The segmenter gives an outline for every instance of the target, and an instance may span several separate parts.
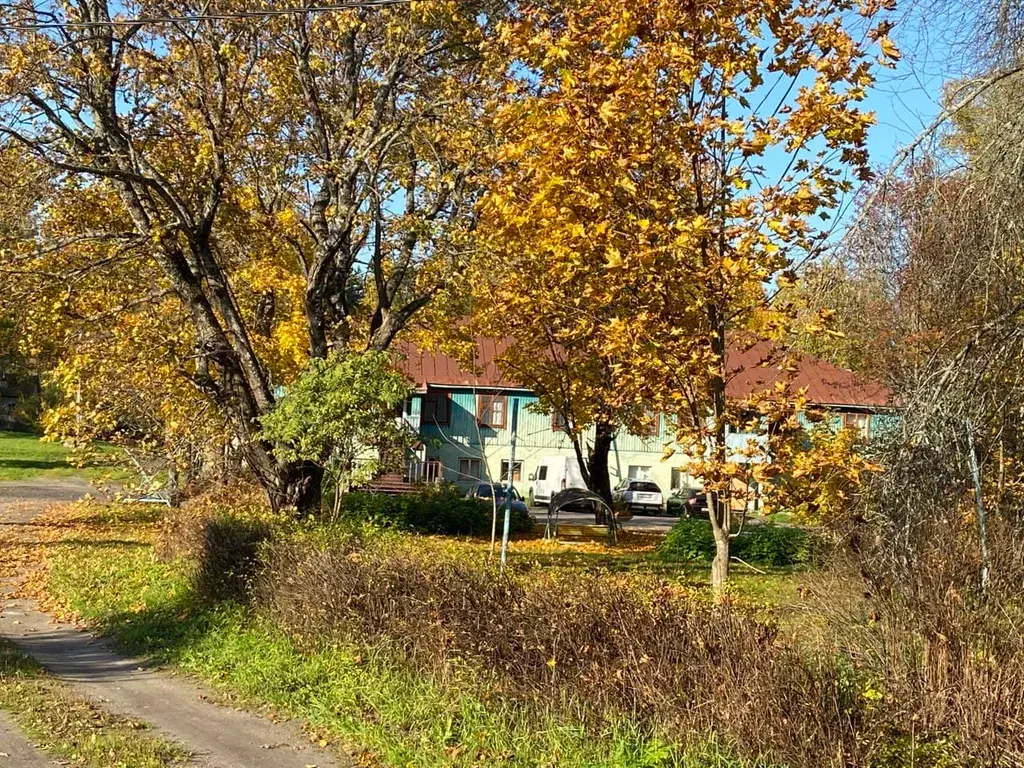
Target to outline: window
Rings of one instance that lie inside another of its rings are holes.
[[[548,467],[547,465],[543,465],[539,467],[537,474],[537,480],[546,480],[547,476]]]
[[[862,440],[867,441],[870,439],[870,414],[860,413],[842,413],[842,428],[847,429],[854,430],[859,433]]]
[[[480,425],[495,428],[504,428],[505,424],[506,400],[505,396],[499,395],[487,395],[478,397],[478,418]]]
[[[459,480],[474,479],[478,480],[482,479],[482,464],[481,459],[459,458]]]
[[[552,411],[552,430],[558,432],[564,432],[566,427],[566,422],[561,412],[557,411]]]
[[[630,465],[628,468],[628,472],[627,477],[630,479],[635,479],[650,480],[651,466],[635,465]]]
[[[678,490],[683,488],[683,471],[679,468],[672,468],[671,473],[670,490]]]
[[[629,484],[629,489],[637,492],[660,493],[660,488],[655,483],[647,481],[634,481]]]
[[[522,461],[516,461],[514,465],[512,482],[516,482],[521,481],[522,473]],[[506,460],[502,460],[501,465],[501,472],[500,481],[504,483],[508,483],[508,472],[509,462]]]
[[[661,423],[661,414],[656,412],[648,412],[647,417],[650,422],[649,430],[650,430],[646,436],[651,437],[660,437],[662,424]]]
[[[422,405],[421,421],[425,424],[429,424],[448,425],[450,418],[450,399],[448,393],[440,392],[429,392],[423,396]]]

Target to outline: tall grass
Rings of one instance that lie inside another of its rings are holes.
[[[50,590],[132,647],[211,679],[230,695],[307,719],[315,733],[366,751],[383,765],[750,766],[876,766],[880,768],[1020,765],[1023,679],[1020,635],[1010,636],[1013,601],[987,606],[970,593],[936,598],[935,617],[897,590],[865,592],[858,574],[841,580],[848,599],[834,585],[802,598],[808,615],[800,631],[779,629],[772,614],[713,604],[653,575],[536,567],[508,575],[489,566],[480,551],[407,535],[304,524],[269,524],[252,539],[252,520],[221,514],[193,519],[201,533],[185,537],[180,527],[168,526],[180,546],[165,549],[166,563],[142,546],[111,559],[109,550],[78,547],[59,554],[50,573]],[[230,575],[231,590],[210,589],[219,571]]]
[[[76,544],[60,548],[50,565],[47,589],[90,623],[117,639],[125,649],[173,665],[206,681],[231,703],[271,707],[281,715],[303,719],[312,738],[337,744],[369,765],[433,768],[495,766],[542,766],[576,768],[769,768],[769,763],[741,761],[729,741],[710,734],[692,734],[686,743],[672,743],[625,718],[596,730],[559,706],[526,709],[493,693],[482,692],[466,669],[459,685],[454,677],[440,682],[407,662],[393,644],[370,636],[357,641],[328,640],[310,644],[283,630],[267,617],[233,600],[214,603],[194,592],[193,568],[182,568],[182,561],[161,562],[149,547],[130,547],[111,559],[109,548]]]

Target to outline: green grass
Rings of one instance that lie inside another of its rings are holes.
[[[280,714],[304,719],[315,738],[337,743],[382,765],[427,768],[470,766],[560,766],[584,768],[743,768],[752,764],[733,760],[727,747],[711,738],[689,746],[674,746],[651,734],[641,732],[626,721],[603,733],[593,733],[566,713],[546,714],[499,701],[482,701],[472,680],[448,680],[443,686],[400,663],[400,654],[381,646],[332,646],[301,649],[281,632],[252,616],[246,608],[228,602],[215,607],[197,606],[182,568],[158,562],[148,546],[125,547],[113,558],[110,549],[78,543],[60,547],[51,564],[48,591],[131,650],[198,676],[235,704],[269,707]]]
[[[710,564],[700,561],[685,561],[666,559],[655,551],[590,551],[565,548],[547,552],[517,551],[513,548],[509,555],[509,563],[516,572],[526,574],[534,570],[560,569],[600,573],[633,573],[651,575],[678,583],[710,598]],[[759,605],[785,608],[797,601],[801,578],[807,571],[806,566],[756,566],[735,562],[730,567],[729,591],[735,598]]]
[[[109,714],[76,694],[71,687],[60,682],[46,673],[34,662],[5,642],[0,642],[0,709],[7,711],[29,739],[57,759],[82,768],[165,768],[189,764],[189,753],[183,749],[146,732],[147,724]]]
[[[14,432],[0,431],[0,481],[20,481],[39,478],[62,478],[83,477],[88,479],[123,478],[124,474],[105,461],[92,462],[83,467],[74,466],[69,461],[72,451],[60,443],[42,442],[38,435]],[[100,446],[100,454],[110,455],[115,449],[109,446]]]

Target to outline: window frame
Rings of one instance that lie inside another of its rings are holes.
[[[567,430],[567,423],[562,414],[559,410],[556,409],[551,412],[551,427],[553,432],[565,434]]]
[[[650,477],[653,470],[653,465],[627,465],[627,473],[626,480],[650,480]],[[634,468],[641,470],[646,470],[646,477],[634,476],[629,472]]]
[[[870,442],[872,433],[872,423],[871,414],[866,412],[848,411],[841,412],[841,425],[842,429],[847,430],[855,430],[864,442]],[[858,422],[863,419],[863,428]]]
[[[517,458],[513,465],[512,477],[511,482],[514,484],[518,482],[522,482],[523,472],[523,461]],[[505,476],[508,468],[508,459],[502,459],[500,463],[499,472],[499,484],[508,482]]]
[[[649,414],[652,420],[653,428],[653,432],[647,437],[650,439],[660,438],[662,431],[663,425],[662,421],[663,415],[661,412],[654,412]]]
[[[504,429],[507,422],[508,398],[505,394],[496,394],[492,395],[477,395],[477,420],[480,425],[495,429]],[[496,402],[500,402],[502,406],[501,411],[501,419],[500,423],[492,419],[494,415],[493,404]],[[490,420],[485,419],[485,414],[487,415]]]
[[[458,467],[459,480],[464,481],[468,479],[477,481],[478,484],[484,482],[483,461],[479,458],[467,457],[463,456],[458,459],[459,464]],[[464,461],[468,466],[469,472],[463,471],[463,465]],[[477,473],[473,474],[473,469],[474,463],[477,469]]]
[[[422,395],[420,420],[422,424],[441,426],[446,426],[450,425],[451,417],[451,396],[449,392],[441,390],[436,390],[427,392]],[[427,416],[427,403],[429,399],[433,404],[434,418],[430,420]],[[437,418],[437,408],[438,404],[443,402],[444,406],[444,419]]]
[[[673,467],[670,471],[670,491],[677,491],[683,489],[683,469],[678,467]]]

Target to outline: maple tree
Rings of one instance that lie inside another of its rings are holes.
[[[853,513],[856,497],[869,473],[878,472],[882,468],[864,456],[859,433],[850,429],[836,429],[818,414],[816,422],[811,424],[803,439],[782,441],[775,448],[773,460],[785,468],[769,486],[769,495],[766,502],[771,508],[788,511],[801,523],[824,527],[831,531],[843,533]]]
[[[460,258],[472,213],[466,175],[476,156],[472,136],[479,45],[491,17],[486,4],[424,0],[402,7],[283,13],[252,20],[244,3],[219,3],[216,16],[187,1],[140,5],[89,0],[82,3],[11,3],[0,12],[0,139],[51,172],[50,187],[33,216],[31,232],[4,237],[2,270],[25,317],[27,345],[46,338],[60,339],[66,381],[75,380],[76,396],[52,417],[53,427],[101,432],[119,423],[152,437],[201,423],[220,430],[222,442],[236,443],[245,463],[263,485],[273,506],[314,507],[319,500],[322,471],[312,463],[282,459],[258,434],[261,419],[310,356],[322,359],[334,348],[385,349],[413,315],[444,289]],[[170,21],[131,24],[132,17],[162,15]]]
[[[720,588],[728,576],[734,480],[751,470],[725,447],[729,428],[779,418],[767,397],[751,403],[727,402],[727,336],[756,320],[762,329],[785,325],[789,317],[767,305],[766,286],[791,281],[794,260],[816,253],[827,234],[820,222],[852,184],[848,174],[868,178],[865,136],[873,117],[857,107],[873,80],[875,46],[887,61],[899,56],[879,16],[885,3],[818,0],[739,0],[682,4],[665,0],[644,0],[629,4],[568,3],[519,5],[491,53],[506,84],[489,125],[498,142],[479,229],[484,257],[476,263],[476,319],[490,334],[515,340],[503,361],[538,390],[542,403],[566,415],[569,430],[579,437],[596,424],[596,455],[620,427],[643,430],[644,414],[661,411],[673,418],[679,448],[714,498],[712,520],[716,543],[712,582]],[[772,465],[763,461],[757,470],[764,480]]]

